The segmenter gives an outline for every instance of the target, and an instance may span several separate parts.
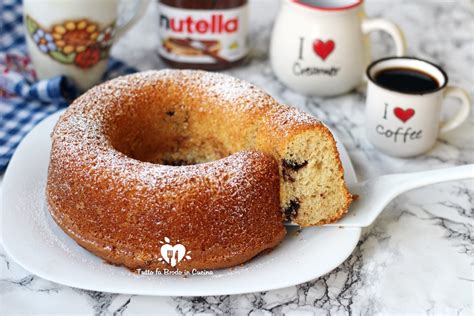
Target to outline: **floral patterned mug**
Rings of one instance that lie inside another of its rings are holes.
[[[145,13],[149,0],[137,0],[135,14],[123,25],[117,26],[119,0],[24,0],[24,22],[26,29],[27,45],[31,60],[40,79],[46,79],[59,75],[65,75],[71,78],[80,90],[84,91],[99,82],[106,68],[110,49],[114,42],[130,28]]]

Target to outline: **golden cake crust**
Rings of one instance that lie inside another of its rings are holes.
[[[272,158],[257,152],[242,152],[214,162],[180,167],[156,165],[129,160],[126,156],[106,160],[99,163],[89,158],[82,159],[84,165],[90,164],[90,168],[84,169],[76,163],[74,158],[68,159],[63,155],[53,152],[53,157],[60,159],[60,164],[51,163],[48,186],[48,200],[52,217],[66,232],[82,246],[112,263],[125,265],[131,269],[139,268],[152,270],[170,267],[159,261],[161,242],[166,237],[185,246],[193,259],[178,264],[178,269],[214,269],[237,265],[248,260],[263,250],[276,246],[286,234],[279,209],[277,165]]]
[[[280,104],[267,94],[254,86],[242,81],[222,74],[185,70],[163,70],[146,72],[118,78],[93,88],[77,99],[60,118],[52,134],[52,148],[47,185],[47,197],[51,215],[61,228],[82,246],[111,263],[123,265],[131,269],[170,269],[161,259],[160,248],[165,237],[185,245],[192,259],[180,261],[175,269],[210,269],[230,267],[245,262],[264,250],[273,248],[284,238],[286,231],[282,223],[282,177],[281,160],[285,159],[290,143],[306,131],[320,131],[325,137],[338,170],[334,170],[343,199],[337,212],[319,222],[305,222],[304,214],[292,218],[303,226],[338,220],[346,210],[352,198],[343,184],[343,172],[332,134],[315,118]],[[173,166],[168,163],[189,165]]]

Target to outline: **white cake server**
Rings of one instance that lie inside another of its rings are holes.
[[[334,223],[325,225],[326,226],[351,227],[366,227],[373,223],[377,217],[384,209],[387,204],[400,194],[416,188],[432,184],[456,180],[470,179],[474,179],[474,164],[470,164],[460,166],[420,172],[384,175],[379,177],[350,185],[349,190],[353,195],[358,195],[358,199],[352,203],[347,214],[340,220]],[[294,226],[297,224],[291,223],[287,223],[288,226]]]

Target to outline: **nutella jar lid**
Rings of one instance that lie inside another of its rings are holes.
[[[177,8],[190,9],[202,10],[219,9],[229,9],[239,7],[243,5],[247,4],[247,0],[159,0],[159,2],[169,6]]]

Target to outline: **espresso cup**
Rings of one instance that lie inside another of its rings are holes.
[[[24,22],[26,30],[26,41],[30,57],[39,79],[47,79],[59,75],[65,75],[72,79],[78,88],[83,91],[89,88],[100,81],[106,69],[110,49],[114,42],[119,38],[145,13],[149,0],[143,0],[137,1],[135,13],[129,21],[120,26],[117,25],[119,0],[23,0]]]
[[[367,136],[370,141],[377,149],[391,156],[402,157],[416,156],[431,149],[439,136],[455,129],[463,123],[469,115],[471,104],[468,92],[458,87],[448,86],[448,78],[445,72],[438,66],[427,61],[409,57],[392,57],[376,61],[369,65],[366,72],[368,83],[365,115]],[[445,97],[453,97],[459,99],[461,104],[455,115],[445,121],[441,121],[442,104]]]
[[[397,26],[388,20],[376,18],[367,18],[363,8],[363,0],[281,0],[282,4],[274,25],[270,46],[270,57],[273,70],[276,76],[287,86],[296,91],[307,95],[328,96],[333,96],[345,93],[363,84],[364,72],[371,59],[368,34],[373,31],[383,31],[390,35],[394,41],[396,50],[395,55],[400,56],[404,55],[405,45],[403,34]]]

